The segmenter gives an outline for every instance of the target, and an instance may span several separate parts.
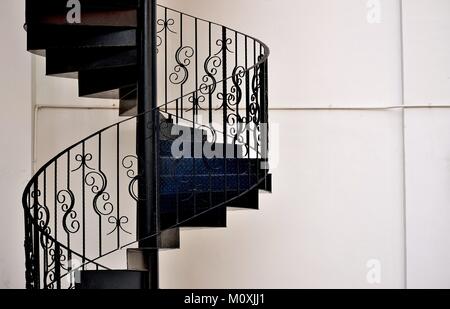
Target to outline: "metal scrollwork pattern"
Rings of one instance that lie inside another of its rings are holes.
[[[77,154],[75,157],[75,161],[79,162],[79,166],[72,170],[72,172],[75,172],[79,170],[83,167],[87,168],[89,170],[94,170],[94,168],[90,167],[88,164],[88,162],[92,161],[93,157],[91,153],[86,153],[88,154]]]
[[[176,33],[172,28],[175,24],[175,20],[172,18],[165,19],[159,18],[157,21],[157,25],[159,28],[157,31],[157,53],[159,53],[159,49],[162,45],[163,43],[163,39],[161,34],[164,32],[169,32],[173,34],[177,34]]]
[[[101,171],[97,172],[98,171],[92,171],[85,175],[85,182],[87,186],[91,188],[92,193],[95,194],[93,201],[93,206],[96,213],[100,216],[108,216],[112,214],[114,210],[114,205],[110,202],[111,196],[107,191],[106,193],[107,183],[107,179],[105,174]],[[99,204],[99,199],[101,201]]]
[[[261,87],[261,82],[260,78],[261,66],[259,65],[255,67],[253,74],[251,86],[252,94],[251,92],[251,97],[250,110],[251,120],[254,124],[258,125],[260,121],[260,100],[259,91]]]
[[[145,200],[144,196],[139,196],[138,191],[138,182],[140,178],[141,180],[142,174],[143,173],[138,173],[137,168],[138,170],[138,157],[135,155],[128,155],[123,158],[121,163],[123,168],[126,170],[126,174],[130,181],[128,185],[128,191],[131,197],[137,202],[141,200]]]
[[[75,234],[79,231],[81,226],[79,220],[77,220],[78,213],[74,210],[75,204],[75,196],[71,190],[60,190],[57,195],[57,201],[61,206],[63,213],[63,218],[62,222],[63,228],[68,235]]]
[[[231,50],[230,46],[232,46],[233,42],[234,41],[230,38],[226,38],[225,40],[223,39],[217,39],[216,41],[216,45],[220,48],[216,55],[218,55],[224,51],[225,48],[228,53],[233,53],[235,52]]]
[[[202,78],[202,83],[200,86],[200,92],[205,95],[207,95],[215,92],[217,85],[217,81],[215,76],[217,75],[218,71],[218,70],[222,65],[222,60],[219,56],[215,55],[213,56],[209,56],[206,60],[204,64],[204,70],[206,73]]]
[[[185,84],[189,77],[189,72],[188,68],[191,64],[191,60],[195,53],[194,49],[190,46],[183,46],[178,49],[175,55],[176,64],[172,72],[169,77],[170,82],[175,85],[180,85]]]

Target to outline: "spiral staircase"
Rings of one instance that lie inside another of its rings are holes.
[[[268,171],[268,47],[257,39],[224,26],[159,5],[148,9],[150,0],[86,0],[76,1],[58,0],[46,1],[26,0],[26,24],[28,51],[46,58],[46,75],[77,79],[80,97],[116,99],[120,101],[119,121],[66,148],[40,168],[25,188],[22,200],[25,218],[26,288],[34,289],[158,288],[158,250],[180,249],[180,228],[225,228],[227,223],[227,208],[258,209],[260,191],[271,191],[271,176]],[[142,97],[150,98],[151,107],[141,105]],[[145,76],[151,76],[150,82],[145,80]]]

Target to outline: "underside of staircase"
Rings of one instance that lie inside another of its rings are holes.
[[[76,79],[80,97],[120,100],[119,121],[66,148],[41,167],[24,190],[26,273],[27,289],[141,289],[158,288],[158,250],[180,249],[180,228],[225,228],[227,224],[227,207],[258,210],[260,191],[272,191],[271,176],[268,171],[268,47],[257,39],[224,26],[159,5],[150,0],[60,0],[46,1],[26,0],[26,24],[28,51],[46,58],[46,72],[48,76]]]

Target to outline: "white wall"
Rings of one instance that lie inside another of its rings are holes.
[[[401,109],[364,110],[368,108],[405,105],[448,104],[448,66],[450,62],[448,50],[448,0],[404,0],[405,99],[403,103],[402,78],[400,0],[381,0],[380,23],[368,23],[367,0],[332,1],[328,0],[166,0],[160,2],[204,18],[217,21],[263,39],[271,48],[270,72],[271,120],[280,126],[280,163],[274,171],[274,193],[261,195],[261,210],[230,212],[228,229],[184,231],[182,235],[182,250],[161,253],[161,287],[242,288],[269,287],[309,288],[318,287],[401,288],[406,286],[405,260],[408,260],[408,286],[448,286],[449,276],[442,268],[448,260],[448,212],[450,179],[445,170],[449,163],[448,124],[447,111],[407,110],[405,117],[406,172],[403,168],[403,115]],[[38,115],[38,161],[42,163],[52,154],[97,128],[114,121],[114,112],[78,111],[41,109]],[[37,103],[47,105],[76,104],[100,104],[86,99],[76,99],[77,85],[75,81],[44,77],[42,58],[37,63]],[[381,284],[369,284],[366,279],[368,269],[365,264],[373,258],[381,262]],[[403,212],[405,193],[408,218],[405,236]],[[339,110],[343,107],[358,107],[357,111]],[[405,257],[405,237],[409,246]],[[64,121],[54,121],[58,114]],[[107,101],[103,104],[111,106],[114,101]],[[69,139],[62,136],[61,132],[67,132]]]
[[[2,197],[0,223],[0,288],[24,288],[24,271],[25,259],[23,245],[24,238],[23,223],[23,212],[21,202],[21,196],[27,182],[31,175],[31,79],[31,57],[26,51],[26,35],[23,29],[25,11],[24,6],[24,1],[10,0],[3,0],[0,4],[0,36],[2,40],[2,46],[0,50],[0,102],[1,107],[0,118],[1,127],[0,140],[1,157],[0,164],[0,193]]]
[[[450,192],[449,188],[450,180],[450,109],[436,109],[435,110],[413,111],[407,111],[407,154],[406,158],[407,168],[407,225],[408,236],[407,240],[408,254],[408,288],[450,288],[450,272],[448,265],[450,258],[450,230],[449,226],[450,218]]]
[[[403,5],[404,19],[405,91],[405,101],[410,105],[449,105],[450,97],[450,42],[449,38],[450,26],[450,1],[444,0],[405,0]]]
[[[450,257],[450,134],[450,73],[450,1],[444,0],[404,0],[405,92],[405,102],[410,105],[430,105],[435,106],[448,105],[445,109],[439,108],[419,110],[409,110],[406,114],[406,164],[407,180],[406,187],[407,209],[408,284],[409,288],[450,288],[450,271],[448,265]]]

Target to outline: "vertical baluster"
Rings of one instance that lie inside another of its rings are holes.
[[[239,67],[238,44],[238,34],[235,30],[235,62],[236,74],[239,74],[239,72],[237,68]],[[237,131],[235,132],[239,132],[239,107],[240,103],[237,96],[238,90],[238,86],[236,86],[236,121]],[[233,142],[235,146],[237,141],[238,136],[237,134]],[[239,78],[239,76],[236,76],[236,78]]]
[[[180,123],[179,122],[179,99],[176,99],[176,124]]]
[[[58,237],[58,206],[57,202],[58,172],[58,160],[55,160],[54,165],[54,219],[54,225],[55,253],[55,276],[57,287],[57,289],[61,289],[60,278],[61,277],[60,272],[60,260],[56,257],[57,248],[59,248]]]
[[[210,84],[208,87],[208,122],[210,126],[211,130],[214,130],[212,123],[213,121],[213,95],[212,93],[214,85]],[[207,61],[209,61],[212,55],[212,25],[210,21],[208,24],[208,48],[209,48]],[[213,202],[212,197],[212,177],[211,168],[208,168],[208,174],[209,196],[209,207],[212,207]],[[214,143],[210,146],[215,148],[216,144],[216,143],[213,135],[213,140],[210,142]],[[206,71],[208,70],[207,64],[205,67]],[[204,156],[204,152],[202,150],[202,156]]]
[[[193,100],[193,105],[192,109],[193,115],[192,119],[193,123],[192,136],[191,142],[193,143],[191,146],[191,153],[193,169],[193,192],[194,214],[198,213],[197,212],[197,206],[196,183],[194,182],[196,173],[196,167],[195,160],[196,162],[195,153],[196,142],[201,142],[202,142],[203,138],[201,141],[196,140],[197,135],[195,133],[195,129],[197,121],[198,111],[199,98],[198,89],[198,20],[196,17],[194,21],[195,40],[194,44],[195,52],[195,92]]]
[[[199,101],[199,96],[198,89],[199,85],[198,74],[198,20],[199,19],[195,18],[195,94],[196,92],[194,103],[195,101],[194,109],[193,111],[195,115],[194,120],[194,122],[197,122],[197,120],[199,105],[198,107]]]
[[[236,180],[237,182],[237,191],[239,195],[240,189],[240,164],[238,160],[237,149],[237,141],[240,130],[239,126],[240,126],[239,108],[240,100],[238,97],[238,87],[240,87],[236,85],[236,124],[235,122],[236,128],[236,135],[233,140],[233,156],[236,162],[237,170]],[[239,74],[238,69],[239,65],[238,52],[238,34],[235,30],[235,65],[236,71],[235,69],[235,74]],[[235,76],[236,80],[239,80],[239,76]]]
[[[180,117],[183,118],[184,110],[183,111],[184,105],[184,83],[181,83],[180,86],[180,96],[181,104]],[[180,48],[184,47],[183,46],[183,15],[184,14],[180,13]]]
[[[68,259],[68,270],[70,277],[70,287],[74,286],[72,271],[72,255],[71,248],[70,233],[67,233],[67,237]],[[67,176],[66,174],[67,180],[67,188],[68,192],[71,192],[71,186],[70,182],[71,172],[71,154],[70,149],[67,153]]]
[[[120,173],[120,141],[120,123],[116,125],[116,202],[117,206],[116,208],[117,212],[118,224],[120,224]],[[118,227],[117,230],[117,248],[120,248],[120,227]]]
[[[268,61],[267,59],[265,60],[264,71],[265,88],[264,95],[265,107],[264,111],[266,127],[266,133],[265,131],[266,136],[265,145],[265,160],[266,158],[265,175],[267,176],[269,172],[269,119],[269,115],[268,106],[269,102],[268,91],[269,84],[268,75]]]
[[[40,264],[41,266],[40,259],[40,234],[38,225],[39,211],[38,206],[39,208],[39,194],[38,179],[36,176],[33,186],[33,191],[34,195],[33,200],[34,205],[33,208],[33,218],[35,222],[33,232],[33,244],[34,254],[33,252],[34,260],[34,285],[36,289],[40,289]]]
[[[222,62],[223,68],[222,67],[223,89],[223,100],[222,104],[223,110],[223,140],[224,174],[224,194],[225,202],[227,199],[227,155],[226,151],[227,143],[227,115],[228,111],[227,98],[228,94],[227,90],[227,29],[223,25],[222,30]]]
[[[55,242],[55,246],[54,261],[55,268],[54,275],[55,275],[56,287],[57,289],[61,289],[61,252],[60,244],[57,242]]]
[[[254,134],[253,134],[255,153],[256,159],[255,161],[257,165],[256,170],[256,179],[258,182],[259,178],[259,143],[257,138],[258,130],[258,119],[257,115],[255,115],[254,124]],[[257,65],[258,60],[257,59],[257,43],[255,39],[253,39],[253,53],[254,71],[254,75],[253,77],[256,83],[252,86],[254,87],[258,87],[258,80],[259,76],[258,75],[259,65]],[[258,108],[259,100],[258,93],[257,89],[253,89],[254,101],[254,102]],[[254,111],[257,113],[258,115],[258,111]]]
[[[85,270],[85,266],[86,246],[86,203],[85,172],[86,174],[85,167],[85,150],[86,152],[85,146],[85,142],[83,142],[82,145],[82,158],[81,162],[82,166],[82,175],[81,179],[82,183],[81,182],[82,188],[82,227],[83,225],[82,234],[82,270]]]
[[[246,128],[246,144],[248,164],[248,180],[250,184],[251,178],[250,174],[251,170],[250,159],[250,146],[251,148],[250,139],[250,130],[249,132],[251,120],[250,119],[250,104],[251,99],[250,86],[250,74],[248,62],[248,38],[249,37],[245,36],[245,66],[246,70],[245,77],[245,93],[246,91],[245,101],[246,105],[245,110],[246,124],[245,122]]]
[[[43,272],[44,270],[43,283],[44,289],[48,289],[49,285],[47,281],[49,273],[49,249],[48,245],[49,241],[47,237],[43,234],[41,239],[43,248]],[[47,173],[46,168],[43,173],[43,207],[47,207]],[[45,233],[47,227],[45,223],[43,221],[42,227]],[[44,215],[42,219],[43,220],[48,220],[49,218],[44,217],[47,215]],[[50,211],[49,214],[50,216]]]
[[[98,248],[99,256],[103,255],[102,254],[102,246],[103,248],[102,239],[102,217],[100,214],[96,214],[98,215],[98,235],[99,243]],[[98,136],[98,169],[101,174],[102,168],[102,159],[101,161],[102,155],[102,133],[99,133]],[[98,270],[98,266],[96,266],[96,270]]]
[[[55,241],[58,241],[58,217],[57,196],[57,187],[58,181],[57,177],[58,173],[57,171],[58,167],[58,160],[55,160],[54,165],[54,210],[54,235]]]
[[[25,262],[25,279],[26,289],[32,289],[32,276],[30,276],[32,267],[31,264],[32,262],[30,257],[32,256],[31,239],[30,240],[31,231],[30,226],[27,214],[27,212],[31,207],[30,193],[28,190],[27,197],[27,204],[25,208],[24,209],[24,234]]]
[[[33,230],[32,221],[30,220],[30,216],[28,216],[28,211],[31,211],[32,206],[31,205],[31,188],[30,186],[27,196],[27,209],[25,209],[24,218],[25,235],[25,239],[24,246],[25,244],[26,262],[26,270],[25,274],[26,284],[26,289],[31,289],[35,288],[34,268],[34,264],[32,257],[34,253],[33,242]]]
[[[212,109],[213,111],[213,97],[212,93],[213,85],[210,85],[208,86],[209,90],[209,94],[208,98],[209,104],[209,123],[211,127],[213,120]],[[208,29],[209,35],[209,43],[208,41],[209,47],[209,53],[208,60],[211,58],[212,54],[212,25],[210,21],[209,24],[209,31]],[[207,70],[208,70],[207,66],[206,69]]]
[[[260,93],[260,113],[261,117],[260,118],[261,150],[261,157],[262,167],[267,168],[267,153],[268,133],[267,130],[268,122],[266,118],[267,114],[266,113],[267,100],[266,96],[267,88],[266,69],[267,71],[266,62],[262,62],[260,70],[260,86],[261,84]],[[260,46],[260,55],[262,56],[263,53],[262,46]],[[262,172],[266,175],[266,170]]]
[[[165,111],[167,114],[168,110],[168,61],[168,41],[167,43],[168,37],[168,29],[169,25],[168,24],[167,13],[167,8],[164,9],[165,18],[165,22],[164,26],[165,26],[164,30],[164,34],[165,40],[164,38],[165,46],[164,62],[165,68],[164,67],[165,72]]]

